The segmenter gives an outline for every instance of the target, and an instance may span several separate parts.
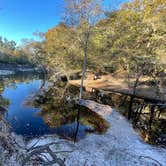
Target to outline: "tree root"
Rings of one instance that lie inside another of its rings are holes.
[[[65,163],[65,158],[63,161],[60,157],[59,159],[56,154],[59,153],[67,152],[68,153],[73,151],[61,151],[53,152],[50,147],[52,145],[59,144],[62,142],[53,142],[48,144],[35,147],[33,147],[37,144],[35,143],[29,150],[28,148],[29,153],[23,160],[21,165],[23,166],[27,165],[25,164],[32,160],[32,156],[34,160],[36,157],[36,161],[38,159],[40,159],[40,161],[44,166],[51,165],[56,163],[60,166],[66,166]],[[46,154],[45,156],[43,153],[48,154],[52,159],[53,160],[49,160]],[[48,161],[46,161],[42,158],[44,158]]]
[[[147,158],[152,160],[159,164],[161,166],[163,165],[158,161],[152,158],[153,157],[145,156],[139,156],[139,159],[143,158]]]

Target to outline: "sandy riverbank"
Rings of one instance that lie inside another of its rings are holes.
[[[69,153],[59,153],[58,155],[61,159],[65,158],[65,164],[69,166],[92,166],[90,165],[99,166],[125,166],[123,165],[130,166],[150,166],[159,165],[166,166],[166,149],[152,146],[144,142],[141,138],[138,133],[134,131],[131,124],[121,115],[117,111],[112,109],[110,106],[104,105],[99,104],[93,101],[83,100],[81,102],[82,105],[86,106],[99,114],[109,122],[111,126],[106,133],[102,135],[94,134],[88,134],[85,139],[81,140],[75,144],[71,142],[64,140],[63,144],[57,146],[53,146],[50,148],[54,151],[73,151]],[[39,140],[37,139],[32,140],[28,145],[29,147],[38,141],[38,142],[35,146],[43,145],[47,143],[61,141],[56,137],[46,137]]]

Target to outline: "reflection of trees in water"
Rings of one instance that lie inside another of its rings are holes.
[[[3,98],[2,93],[4,91],[5,85],[2,79],[0,79],[0,115],[1,115],[5,112],[5,108],[4,107],[8,106],[10,102],[8,99]]]
[[[28,83],[32,81],[33,80],[43,79],[42,78],[42,76],[36,73],[18,73],[14,75],[2,76],[0,78],[0,115],[3,115],[5,111],[4,112],[5,108],[6,107],[10,104],[10,100],[9,99],[5,99],[2,95],[2,94],[5,89],[5,87],[11,86],[14,90],[16,88],[16,84],[21,82],[25,82]]]
[[[22,73],[23,72],[19,73],[18,73],[14,75],[12,75],[1,77],[1,78],[0,82],[5,85],[3,86],[6,87],[10,85],[10,87],[12,83],[13,87],[15,84],[22,82],[28,83],[32,81],[33,80],[37,80],[41,79],[42,81],[42,75],[38,73],[32,73],[28,72]]]
[[[42,117],[45,123],[51,127],[60,127],[61,125],[70,124],[77,121],[77,115],[79,107],[79,106],[67,100],[67,97],[70,98],[76,97],[79,93],[79,88],[70,86],[65,83],[60,81],[56,83],[56,86],[52,87],[50,87],[48,91],[41,95],[38,94],[35,98],[34,105],[42,108],[40,113],[38,115]],[[81,106],[80,117],[80,123],[87,126],[91,126],[94,130],[100,133],[102,133],[106,131],[109,126],[108,124],[101,116],[85,107]]]
[[[148,142],[154,144],[159,144],[166,145],[166,139],[164,138],[166,135],[166,109],[165,104],[159,103],[160,104],[150,102],[150,101],[145,100],[138,98],[134,98],[132,108],[132,117],[131,122],[132,120],[133,125],[139,129],[142,137]],[[103,96],[102,97],[98,91],[97,97],[98,95],[97,102],[98,102],[110,105],[115,108],[121,112],[127,117],[128,115],[128,108],[130,101],[130,96],[120,94],[116,93],[108,93]]]

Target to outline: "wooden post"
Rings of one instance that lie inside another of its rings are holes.
[[[149,125],[149,130],[151,130],[151,128],[154,116],[155,106],[156,105],[152,105],[150,110],[150,114]]]
[[[132,116],[132,108],[134,97],[135,96],[131,96],[129,105],[128,114],[128,120],[130,120]]]
[[[144,107],[144,103],[142,103],[139,107],[138,105],[138,109],[136,115],[134,124],[136,125],[140,118],[140,116]]]

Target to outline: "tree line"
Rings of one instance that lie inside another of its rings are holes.
[[[17,46],[17,43],[13,40],[9,40],[6,38],[2,38],[4,37],[0,36],[0,63],[11,63],[26,64],[30,64],[30,62],[28,58],[28,54],[26,54],[26,53],[21,46]]]
[[[56,26],[50,29],[44,34],[42,34],[42,41],[37,41],[25,40],[21,48],[17,48],[15,42],[12,41],[0,40],[1,51],[6,49],[8,53],[26,55],[28,60],[35,64],[39,64],[56,73],[56,72],[60,71],[67,74],[75,70],[82,70],[83,60],[86,56],[86,68],[93,71],[114,72],[123,71],[127,73],[126,79],[129,83],[130,87],[130,78],[135,78],[135,82],[131,87],[137,87],[140,77],[145,75],[150,76],[157,86],[158,90],[163,82],[166,64],[165,60],[166,56],[166,23],[165,8],[166,4],[165,0],[134,0],[130,2],[122,4],[118,10],[106,11],[103,8],[103,0],[83,0],[79,1],[73,0],[65,0],[66,7],[65,9],[64,20]]]
[[[32,41],[25,44],[24,50],[26,50],[30,58],[34,62],[39,63],[50,69],[55,73],[58,71],[62,71],[67,74],[74,70],[82,70],[83,59],[86,57],[86,68],[93,71],[112,72],[124,71],[127,74],[126,79],[129,85],[133,87],[133,94],[138,84],[141,76],[149,76],[156,85],[156,91],[159,91],[161,85],[162,87],[165,74],[165,68],[166,64],[165,60],[166,56],[166,23],[165,8],[166,4],[165,0],[134,0],[134,1],[122,4],[120,8],[109,12],[103,10],[102,0],[85,0],[79,1],[71,0],[73,1],[66,0],[65,14],[63,21],[56,26],[48,30],[44,35],[44,39],[40,42]],[[130,83],[131,78],[135,78],[134,85]]]
[[[114,71],[119,69],[128,71],[129,72],[134,72],[150,70],[149,67],[156,68],[158,64],[160,67],[165,63],[166,51],[165,45],[166,25],[165,7],[166,3],[164,0],[135,0],[135,1],[123,4],[120,9],[109,12],[103,12],[101,17],[100,9],[93,8],[94,15],[81,17],[79,16],[80,21],[78,24],[78,13],[83,15],[85,11],[78,11],[79,6],[82,10],[83,0],[76,9],[75,14],[71,13],[75,10],[71,6],[71,2],[74,2],[74,0],[70,2],[71,10],[67,9],[69,13],[66,17],[70,14],[72,18],[68,18],[63,22],[47,31],[45,34],[45,39],[41,42],[37,42],[33,41],[25,46],[29,51],[36,58],[35,56],[40,57],[41,63],[45,63],[52,68],[58,68],[64,69],[67,71],[73,69],[82,69],[83,52],[84,54],[83,48],[85,43],[83,43],[85,36],[81,36],[90,29],[91,36],[89,38],[87,51],[88,55],[87,60],[87,65],[89,69],[95,69],[97,68],[102,69],[106,66],[112,67]],[[92,21],[87,22],[90,16]],[[93,6],[92,1],[87,1]],[[87,9],[89,4],[83,9]]]

